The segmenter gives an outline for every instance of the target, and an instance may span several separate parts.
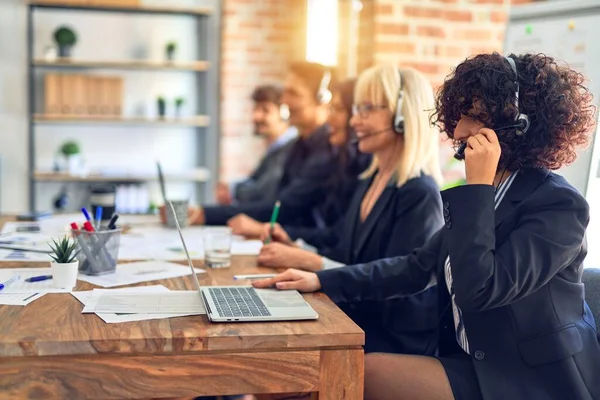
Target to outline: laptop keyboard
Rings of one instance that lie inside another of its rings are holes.
[[[208,288],[216,307],[216,311],[223,317],[255,317],[272,316],[264,303],[253,288],[248,288],[244,287],[236,288]]]

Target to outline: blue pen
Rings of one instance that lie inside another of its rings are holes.
[[[8,285],[18,279],[19,279],[19,276],[13,276],[13,277],[3,283],[0,283],[0,290],[3,289]]]
[[[100,230],[100,228],[102,217],[103,208],[101,206],[97,206],[96,208],[95,219],[96,226],[95,227],[96,230]]]
[[[24,280],[27,282],[36,282],[43,281],[47,280],[52,279],[52,275],[41,275],[43,276],[39,276],[31,277]]]
[[[85,207],[83,208],[81,208],[81,210],[84,215],[85,219],[90,222],[92,221],[90,216],[88,212]]]

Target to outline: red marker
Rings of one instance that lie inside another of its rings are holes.
[[[95,231],[92,225],[89,221],[86,221],[83,226],[84,226],[84,229],[89,232],[93,232]]]

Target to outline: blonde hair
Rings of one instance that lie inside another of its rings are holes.
[[[430,123],[429,114],[435,109],[433,88],[427,79],[417,70],[410,68],[403,68],[399,69],[391,65],[373,66],[361,73],[357,81],[355,89],[355,104],[370,103],[376,105],[386,105],[394,115],[396,109],[401,78],[404,97],[401,111],[404,118],[403,148],[397,164],[397,185],[401,186],[409,179],[420,176],[421,172],[431,176],[440,186],[443,182],[439,159],[440,134],[436,127]],[[366,178],[372,176],[380,165],[375,156],[370,167],[362,174],[361,178]]]

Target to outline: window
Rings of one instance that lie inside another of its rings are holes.
[[[306,59],[307,61],[320,63],[329,66],[334,66],[337,64],[338,42],[338,0],[307,0],[307,26]]]

